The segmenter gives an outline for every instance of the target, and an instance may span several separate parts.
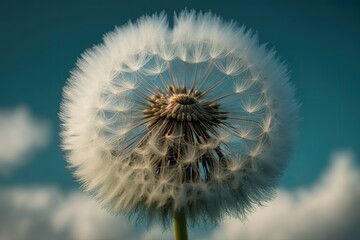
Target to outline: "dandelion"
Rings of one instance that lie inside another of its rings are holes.
[[[252,31],[237,27],[235,23],[227,23],[211,13],[201,14],[185,11],[175,17],[174,27],[169,29],[165,14],[142,17],[136,24],[130,23],[106,35],[103,44],[94,47],[83,54],[64,89],[64,98],[61,109],[63,147],[67,153],[67,161],[85,190],[93,194],[95,198],[111,211],[133,215],[149,224],[154,220],[161,220],[166,228],[173,217],[183,230],[186,219],[191,226],[210,223],[216,224],[227,214],[242,218],[256,206],[272,198],[277,181],[289,158],[292,149],[298,109],[298,105],[294,97],[294,90],[289,81],[286,66],[276,58],[274,50],[268,51],[264,45],[259,45],[256,35]]]

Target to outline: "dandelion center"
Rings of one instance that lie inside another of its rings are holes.
[[[184,105],[191,105],[195,103],[196,103],[196,99],[192,96],[187,94],[178,94],[173,97],[172,101],[174,101],[179,104]]]
[[[160,157],[154,162],[157,162],[155,170],[158,175],[164,170],[174,166],[180,166],[178,174],[183,175],[179,178],[186,182],[193,181],[205,181],[209,180],[213,167],[224,161],[225,157],[220,148],[215,142],[214,136],[218,135],[217,128],[227,117],[227,112],[220,109],[220,104],[214,101],[203,99],[203,93],[198,91],[194,88],[189,89],[185,86],[180,87],[169,85],[166,92],[162,91],[153,95],[150,99],[149,109],[144,110],[144,117],[149,122],[147,126],[149,132],[156,133],[158,139],[172,138],[176,143],[172,144],[167,141],[157,141],[162,143],[160,148],[165,148],[165,160]],[[189,149],[197,146],[211,146],[210,148],[197,153],[193,159],[189,156]],[[145,141],[137,147],[141,148]],[[153,155],[154,159],[157,156]]]
[[[174,125],[178,125],[178,122],[196,122],[201,121],[200,125],[214,126],[222,123],[222,121],[226,119],[227,112],[219,110],[220,104],[215,101],[207,100],[202,99],[203,94],[194,88],[187,90],[186,86],[180,87],[169,85],[167,88],[167,93],[163,92],[153,95],[150,99],[149,109],[144,110],[145,118],[150,118],[148,128],[152,128],[165,121],[170,124]]]

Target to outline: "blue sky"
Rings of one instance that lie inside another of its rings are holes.
[[[297,96],[302,105],[296,150],[281,182],[281,187],[290,190],[313,185],[330,165],[331,157],[335,151],[349,151],[354,156],[360,156],[359,125],[360,112],[358,105],[360,101],[360,3],[348,1],[305,1],[298,3],[286,1],[148,1],[12,1],[1,0],[0,5],[0,27],[1,31],[0,44],[0,111],[10,112],[23,106],[34,119],[41,121],[41,126],[46,126],[47,131],[46,144],[39,144],[37,152],[28,151],[21,166],[11,169],[11,174],[0,175],[0,187],[30,186],[47,185],[56,186],[65,191],[79,189],[66,166],[63,153],[60,148],[58,115],[63,87],[80,54],[95,44],[101,43],[103,34],[143,15],[163,11],[168,15],[171,23],[173,14],[185,8],[206,11],[210,10],[228,20],[233,20],[256,31],[262,44],[268,42],[270,47],[274,46],[278,54],[288,65],[292,83],[297,87]],[[360,164],[359,160],[355,158],[355,166]]]

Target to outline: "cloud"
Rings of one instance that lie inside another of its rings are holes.
[[[340,239],[345,240],[360,239],[360,210],[359,206],[360,200],[360,170],[354,164],[350,153],[336,153],[333,158],[331,167],[314,186],[307,188],[299,189],[294,192],[289,192],[282,190],[279,191],[276,199],[270,203],[268,207],[264,207],[259,209],[249,216],[245,223],[235,219],[227,219],[210,237],[204,238],[209,240],[222,239],[227,239],[231,240],[240,239],[248,239],[255,240],[259,239],[276,240],[301,240],[305,239],[310,240],[335,240]]]
[[[245,223],[235,219],[226,219],[219,227],[208,233],[190,232],[190,239],[209,240],[227,239],[231,240],[240,239],[255,240],[259,239],[278,240],[298,239],[317,240],[325,239],[330,240],[340,239],[345,240],[360,239],[360,209],[357,205],[360,201],[360,169],[353,163],[351,153],[336,153],[333,158],[332,165],[317,183],[308,188],[304,188],[291,192],[280,190],[276,199],[264,207],[258,209],[250,215]],[[142,240],[173,239],[172,231],[163,232],[160,227],[156,227],[147,232],[142,228],[129,224],[127,219],[123,216],[114,216],[101,209],[97,203],[84,193],[79,191],[64,193],[56,187],[45,187],[23,188],[0,188],[0,240],[44,239],[65,240],[69,239],[86,240],[138,239]]]
[[[24,163],[28,159],[29,159],[34,150],[45,147],[49,141],[50,131],[49,123],[43,120],[39,120],[33,117],[27,108],[23,107],[17,107],[16,109],[8,110],[0,110],[0,173],[7,174],[16,167]]]
[[[127,224],[127,220],[121,216],[113,216],[101,209],[97,203],[85,194],[81,192],[72,192],[65,194],[55,187],[45,187],[41,188],[21,188],[1,189],[0,202],[0,239],[5,240],[46,240],[50,239],[55,240],[107,240],[119,238],[126,239],[137,239],[138,234],[131,225]]]

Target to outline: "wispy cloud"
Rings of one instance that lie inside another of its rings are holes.
[[[251,215],[245,223],[234,219],[227,219],[210,237],[204,238],[209,240],[222,239],[227,239],[231,240],[240,239],[247,239],[256,240],[260,239],[275,240],[301,240],[305,239],[310,240],[336,240],[340,239],[345,240],[360,239],[360,209],[358,205],[360,201],[360,172],[359,168],[355,166],[350,153],[342,152],[337,152],[333,157],[331,166],[318,182],[311,187],[299,189],[294,192],[288,192],[281,189],[278,193],[277,198],[266,207],[260,208]]]
[[[98,204],[88,196],[80,191],[72,192],[65,194],[55,187],[41,187],[37,188],[18,188],[0,189],[0,239],[5,240],[46,240],[50,239],[55,240],[100,240],[123,239],[142,239],[143,232],[137,230],[127,222],[126,218],[122,216],[114,216],[101,209]]]
[[[190,232],[190,239],[211,240],[226,239],[231,240],[240,239],[255,240],[259,239],[280,240],[296,239],[319,240],[323,239],[330,240],[345,240],[360,239],[360,209],[357,205],[360,201],[360,169],[353,163],[351,153],[338,153],[333,156],[332,165],[313,186],[292,191],[279,190],[277,198],[266,206],[258,209],[250,215],[245,223],[235,219],[227,219],[218,227],[211,232],[199,234],[194,232]],[[63,193],[56,187],[46,187],[22,188],[0,188],[0,239],[8,240],[37,239],[57,239],[96,240],[129,239],[149,240],[162,239],[173,239],[172,231],[164,232],[158,226],[148,232],[129,223],[124,216],[114,216],[101,209],[97,203],[85,194],[79,191]]]
[[[26,107],[17,107],[16,109],[6,110],[0,109],[0,174],[8,174],[16,167],[24,163],[31,155],[34,151],[47,145],[49,140],[50,130],[49,122],[35,118]]]

